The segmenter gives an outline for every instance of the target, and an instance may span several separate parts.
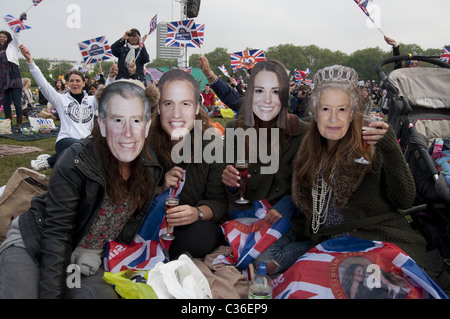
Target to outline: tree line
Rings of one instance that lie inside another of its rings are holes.
[[[392,48],[384,50],[379,47],[375,47],[358,50],[350,54],[347,54],[341,51],[335,51],[325,48],[321,48],[315,45],[302,46],[298,46],[291,44],[282,44],[277,46],[269,47],[265,52],[266,59],[271,60],[277,60],[283,63],[292,76],[295,69],[304,71],[308,68],[312,71],[308,78],[312,79],[314,75],[318,70],[330,65],[339,64],[348,66],[353,68],[358,72],[360,79],[380,81],[376,73],[375,66],[382,60],[393,56]],[[217,48],[213,51],[205,54],[210,63],[211,69],[220,74],[219,66],[224,65],[229,72],[231,72],[230,59],[229,54],[225,48]],[[442,49],[422,49],[418,44],[399,44],[400,54],[407,54],[429,56],[440,56]],[[189,59],[190,66],[198,66],[198,54],[192,54]],[[384,69],[387,73],[393,69],[393,65],[387,65]],[[427,64],[420,62],[425,66]]]
[[[292,76],[295,69],[304,71],[308,68],[312,71],[307,79],[312,79],[315,73],[320,69],[327,66],[335,64],[345,65],[353,68],[358,72],[360,79],[380,81],[375,70],[376,64],[382,60],[391,57],[393,53],[391,48],[384,50],[379,47],[374,47],[358,50],[350,54],[345,53],[341,51],[335,51],[325,48],[321,48],[315,45],[301,46],[290,44],[282,44],[270,47],[264,51],[267,60],[277,60],[283,63]],[[50,68],[51,63],[45,59],[35,59],[35,62],[49,82],[52,83],[57,79],[59,75],[65,75],[74,66],[70,63],[66,62],[55,64]],[[232,72],[230,61],[230,52],[225,48],[218,47],[214,50],[204,54],[209,61],[212,70],[217,74],[222,74],[218,67],[224,65],[230,74]],[[423,49],[418,44],[404,44],[400,43],[400,53],[427,56],[440,56],[442,49],[435,48]],[[177,59],[172,60],[156,58],[145,66],[149,68],[167,67],[171,68],[177,66]],[[25,59],[20,59],[20,68],[22,73],[22,77],[28,77],[32,79],[32,86],[37,86],[32,78],[27,65]],[[105,75],[108,76],[109,70],[114,62],[111,60],[101,62],[101,66]],[[191,54],[189,57],[189,66],[194,67],[198,67],[198,62],[199,54]],[[94,65],[93,71],[86,74],[87,76],[94,77],[99,71],[100,63]],[[393,65],[389,65],[384,68],[387,73],[393,69]],[[236,76],[245,76],[245,71],[237,71]]]

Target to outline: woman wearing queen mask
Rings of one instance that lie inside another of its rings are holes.
[[[425,240],[411,228],[404,216],[398,212],[408,208],[413,204],[415,196],[415,185],[410,171],[399,146],[393,129],[383,121],[372,122],[366,130],[362,130],[362,113],[358,111],[359,103],[358,76],[355,70],[344,66],[335,65],[319,70],[313,80],[315,88],[311,97],[310,110],[314,119],[310,123],[310,129],[301,146],[294,164],[292,196],[294,202],[302,212],[302,217],[293,221],[293,228],[304,237],[310,237],[314,245],[326,239],[350,235],[361,239],[390,242],[396,244],[408,254],[420,265],[425,266]],[[362,155],[362,139],[370,144],[365,157],[370,163],[366,165],[355,162],[354,159]]]

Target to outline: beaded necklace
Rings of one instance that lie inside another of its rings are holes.
[[[320,164],[316,173],[317,177],[317,181],[311,191],[312,194],[313,204],[312,229],[314,233],[317,233],[321,225],[326,221],[328,212],[328,208],[332,193],[333,187],[328,185],[323,177],[322,171],[322,165]],[[333,183],[335,166],[334,164],[329,178],[331,184]]]

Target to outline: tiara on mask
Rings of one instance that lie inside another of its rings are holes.
[[[325,81],[334,81],[347,82],[356,86],[357,86],[359,80],[357,72],[352,68],[340,65],[335,65],[327,67],[320,70],[314,75],[313,82],[316,87]]]

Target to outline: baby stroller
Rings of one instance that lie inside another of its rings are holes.
[[[392,57],[377,63],[376,70],[381,80],[381,87],[387,90],[388,108],[388,122],[394,129],[412,173],[416,184],[416,205],[404,212],[405,216],[409,215],[412,220],[412,226],[416,228],[423,234],[429,246],[429,250],[437,248],[446,264],[450,266],[450,187],[432,155],[433,145],[437,138],[450,141],[450,64],[440,61],[438,57],[432,57],[404,55]],[[406,60],[417,60],[431,63],[433,67],[402,68],[394,70],[387,77],[381,67],[391,63],[399,63]]]

